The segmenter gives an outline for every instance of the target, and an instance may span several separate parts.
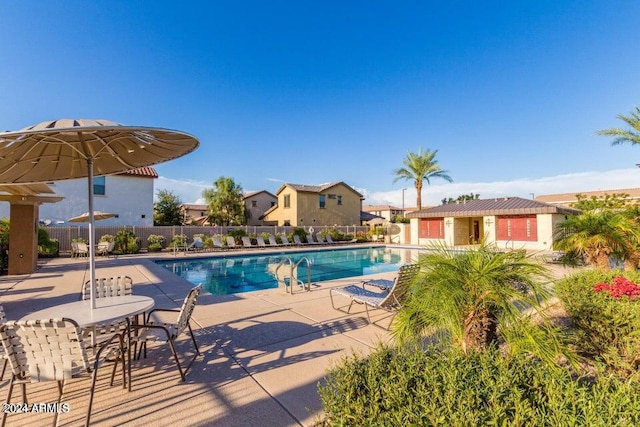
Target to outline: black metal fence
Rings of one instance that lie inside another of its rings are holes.
[[[272,234],[288,234],[297,227],[263,226],[230,226],[226,227],[196,226],[151,226],[147,227],[137,226],[95,226],[96,242],[102,235],[115,235],[122,230],[131,230],[140,240],[141,250],[147,250],[147,240],[150,235],[161,235],[165,237],[167,243],[171,241],[175,235],[185,235],[188,243],[192,241],[195,234],[213,235],[219,234],[226,235],[230,230],[241,229],[248,234],[257,235],[264,232]],[[81,238],[88,242],[89,236],[89,231],[86,225],[62,226],[46,227],[50,237],[58,240],[60,252],[69,252],[71,248],[71,242],[75,239]],[[314,233],[327,229],[335,229],[345,234],[364,233],[369,231],[369,226],[312,226]],[[309,232],[309,227],[304,228]]]

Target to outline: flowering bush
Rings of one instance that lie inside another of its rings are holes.
[[[604,282],[596,283],[593,288],[595,292],[606,292],[613,298],[619,299],[623,296],[626,296],[630,299],[635,299],[640,297],[640,285],[622,276],[617,276],[612,279],[612,284]]]

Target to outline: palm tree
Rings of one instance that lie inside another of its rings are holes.
[[[437,338],[439,343],[447,342],[465,352],[485,350],[504,339],[512,352],[527,351],[550,360],[556,355],[565,352],[554,334],[547,334],[552,328],[535,328],[525,312],[541,313],[542,303],[548,295],[544,285],[550,280],[546,268],[522,251],[498,252],[483,240],[478,249],[462,252],[455,251],[445,246],[436,246],[435,251],[420,257],[419,262],[421,269],[412,292],[405,305],[400,311],[393,326],[394,335],[401,342],[428,337]]]
[[[418,210],[422,209],[421,200],[421,194],[424,182],[430,185],[430,179],[435,178],[441,178],[446,180],[451,183],[453,179],[449,176],[447,171],[443,170],[438,166],[438,162],[435,158],[437,150],[433,151],[429,150],[423,153],[421,146],[416,153],[409,151],[403,161],[404,167],[393,171],[395,176],[394,183],[401,179],[413,180],[417,193],[416,205]]]
[[[585,259],[590,264],[601,270],[606,271],[610,270],[609,256],[616,255],[623,259],[633,253],[633,242],[638,240],[637,222],[622,212],[606,209],[597,209],[584,212],[578,215],[571,216],[555,228],[554,248],[565,251],[572,255]]]
[[[598,135],[615,137],[611,145],[623,144],[622,143],[640,144],[640,108],[636,106],[634,111],[631,112],[629,117],[621,114],[616,117],[628,124],[632,129],[613,128],[602,130],[597,132]]]

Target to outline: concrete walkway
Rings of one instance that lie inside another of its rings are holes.
[[[359,282],[359,277],[315,284],[310,292],[287,294],[278,289],[225,296],[201,295],[192,319],[202,354],[194,363],[185,382],[181,381],[167,345],[150,344],[147,358],[133,362],[133,388],[130,393],[123,389],[121,379],[117,377],[113,387],[109,386],[109,366],[102,370],[96,390],[91,425],[102,426],[126,425],[141,426],[311,426],[321,418],[321,405],[316,386],[336,360],[354,351],[364,355],[391,337],[384,330],[367,324],[363,309],[359,306],[348,316],[331,308],[329,288]],[[36,273],[26,276],[7,276],[0,278],[0,298],[9,319],[19,319],[45,307],[78,300],[82,282],[88,279],[88,263],[86,259],[58,258],[43,263]],[[97,260],[97,278],[128,274],[134,281],[134,293],[154,298],[156,307],[179,307],[191,284],[154,263],[150,257],[132,256]],[[69,404],[71,411],[60,415],[60,425],[82,425],[86,412],[90,382],[86,378],[68,381],[62,401]],[[55,382],[27,385],[29,403],[57,402],[57,387]],[[53,424],[53,414],[44,413],[10,414],[7,426],[38,426]],[[190,338],[184,335],[178,346],[179,354],[193,354]],[[4,402],[8,387],[8,373],[0,384],[0,398]],[[22,402],[20,387],[15,387],[12,402]],[[392,278],[394,273],[369,276]],[[389,314],[381,311],[380,320]]]

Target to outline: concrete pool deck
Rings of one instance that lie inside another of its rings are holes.
[[[388,342],[391,336],[382,329],[367,324],[363,308],[358,305],[349,316],[331,308],[329,288],[358,282],[361,277],[315,283],[311,291],[289,294],[277,289],[222,296],[202,293],[191,320],[202,355],[196,360],[182,383],[167,346],[163,344],[149,345],[148,358],[133,362],[133,389],[127,393],[118,377],[111,388],[108,383],[109,368],[102,369],[96,388],[91,425],[102,426],[122,425],[185,426],[311,426],[321,418],[322,409],[316,386],[334,363],[352,352],[366,354],[376,348],[379,342]],[[78,300],[81,285],[88,277],[87,259],[58,258],[42,262],[36,273],[23,276],[5,276],[0,279],[1,301],[9,319],[19,319],[45,307]],[[128,274],[134,281],[134,293],[154,298],[156,307],[176,308],[193,285],[154,263],[150,255],[97,259],[97,278]],[[89,382],[86,378],[68,381],[62,401],[70,404],[70,412],[60,415],[60,426],[83,425],[87,407]],[[6,423],[10,426],[37,426],[53,424],[53,413],[10,414]],[[56,383],[27,385],[29,403],[56,402],[58,396]],[[178,345],[179,354],[193,354],[189,337],[184,334]],[[8,373],[0,384],[0,398],[4,402],[8,387]],[[12,402],[23,402],[20,387],[15,387]],[[396,273],[382,273],[368,277],[392,278]],[[375,314],[380,320],[389,314],[381,311]],[[558,274],[564,274],[560,266],[554,266]]]

